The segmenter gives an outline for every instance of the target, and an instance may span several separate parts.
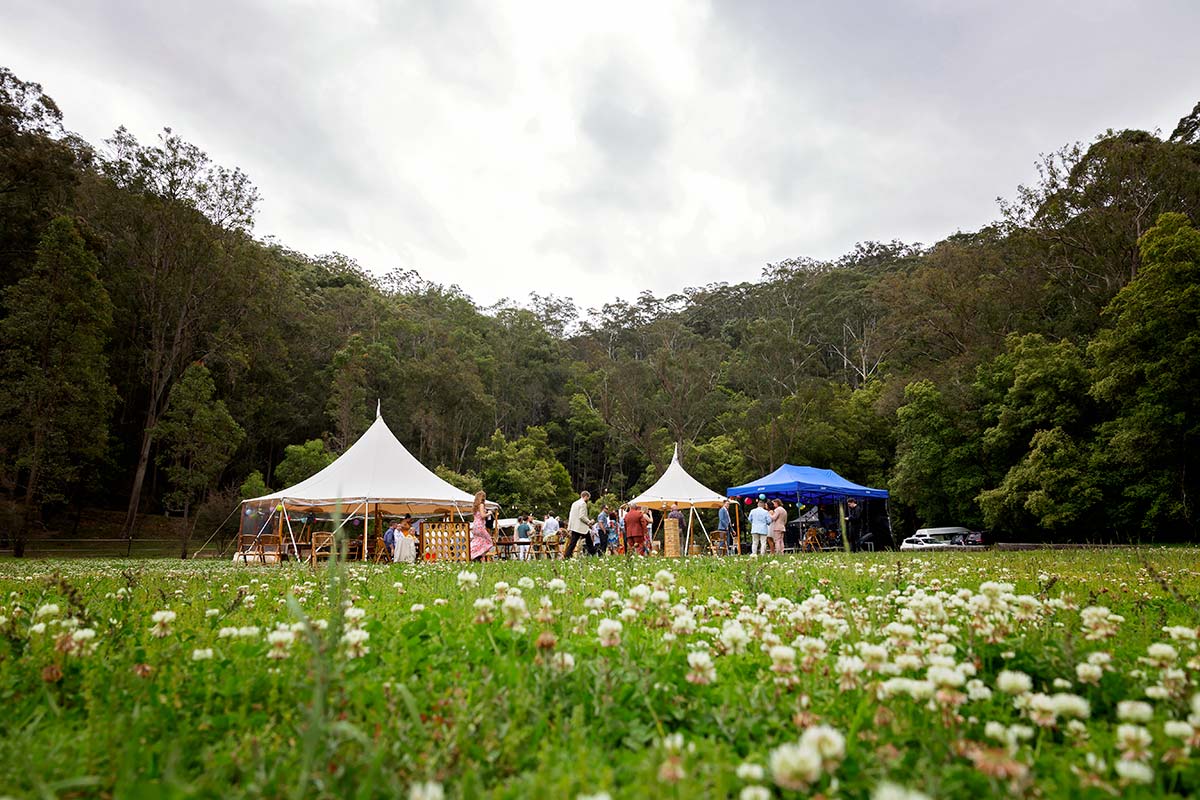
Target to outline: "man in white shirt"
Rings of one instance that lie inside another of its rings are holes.
[[[568,529],[570,533],[570,538],[563,558],[568,559],[572,557],[576,546],[580,538],[584,538],[588,553],[594,552],[589,535],[589,528],[594,522],[587,515],[587,503],[590,498],[590,492],[582,491],[578,500],[573,503],[569,511]]]

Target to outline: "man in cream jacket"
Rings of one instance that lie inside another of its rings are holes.
[[[580,538],[584,539],[587,550],[590,555],[594,550],[589,534],[589,528],[594,521],[587,516],[587,502],[590,498],[590,492],[582,491],[579,499],[572,504],[569,514],[568,529],[570,533],[570,539],[564,554],[565,559],[571,558]]]

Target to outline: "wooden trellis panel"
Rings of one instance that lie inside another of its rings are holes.
[[[422,526],[421,554],[423,558],[441,561],[455,561],[466,562],[470,561],[470,524],[463,522],[426,522]]]

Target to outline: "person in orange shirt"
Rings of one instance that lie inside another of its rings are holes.
[[[625,552],[627,556],[636,551],[641,555],[645,555],[646,520],[645,516],[638,505],[632,504],[624,517],[625,533]]]

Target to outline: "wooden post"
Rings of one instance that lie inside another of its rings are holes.
[[[845,552],[851,552],[851,546],[848,536],[845,500],[843,499],[838,503],[839,517],[839,524]]]

